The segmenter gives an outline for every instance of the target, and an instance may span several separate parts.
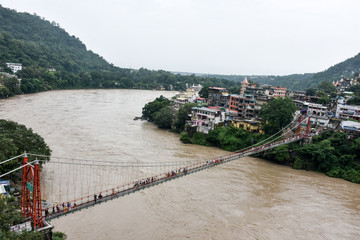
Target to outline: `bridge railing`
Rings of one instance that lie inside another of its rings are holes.
[[[139,190],[159,184],[163,182],[171,180],[192,173],[205,169],[246,156],[252,155],[258,153],[275,148],[275,147],[301,140],[304,137],[301,135],[285,139],[268,144],[257,147],[245,149],[241,151],[230,153],[223,156],[204,161],[196,162],[173,170],[173,171],[161,173],[147,178],[136,181],[117,187],[103,191],[105,192],[104,196],[100,199],[94,199],[89,195],[80,200],[85,200],[74,207],[74,203],[76,203],[79,199],[72,201],[72,208],[64,208],[51,213],[47,213],[45,217],[48,220],[62,216],[100,203],[105,202],[112,199],[132,193]]]

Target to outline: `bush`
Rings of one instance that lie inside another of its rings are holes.
[[[180,139],[183,143],[187,144],[192,143],[190,138],[188,134],[189,133],[183,131],[183,133],[182,131],[180,135]]]
[[[302,169],[303,167],[303,160],[298,157],[296,157],[294,162],[293,167],[295,169]]]
[[[343,176],[344,172],[344,170],[338,167],[335,167],[330,170],[331,171],[326,172],[326,175],[332,177],[341,178]]]
[[[209,144],[206,140],[206,135],[202,133],[196,132],[193,136],[193,138],[192,143],[196,144],[201,145],[209,146]]]
[[[343,176],[344,179],[355,183],[360,183],[360,172],[355,170],[356,169],[350,169],[346,171]]]
[[[54,232],[53,235],[53,240],[61,240],[66,239],[66,235],[64,233],[60,232]]]
[[[172,110],[168,107],[164,107],[159,110],[159,111],[155,113],[154,122],[159,128],[170,129],[171,129],[172,123],[174,118],[174,114]]]

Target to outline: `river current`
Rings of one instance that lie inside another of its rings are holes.
[[[56,231],[63,231],[71,239],[251,239],[360,239],[360,185],[351,183],[341,179],[331,178],[319,173],[296,170],[252,157],[246,157],[135,193],[52,221]],[[53,151],[51,155],[77,158],[144,162],[173,161],[204,158],[226,154],[224,150],[194,145],[187,145],[180,143],[178,134],[162,130],[145,121],[133,121],[134,117],[140,116],[143,105],[161,95],[172,97],[176,92],[129,90],[70,90],[68,91],[52,91],[35,94],[18,96],[5,100],[0,100],[0,118],[16,121],[27,126],[43,137]]]

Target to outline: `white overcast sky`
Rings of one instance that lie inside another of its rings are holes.
[[[360,0],[194,0],[51,0],[0,0],[2,6],[22,12],[34,13],[50,21],[55,21],[71,35],[75,35],[91,50],[102,56],[109,62],[120,67],[159,69],[185,72],[252,75],[250,74],[268,74],[283,75],[295,73],[318,72],[355,55],[360,52]]]

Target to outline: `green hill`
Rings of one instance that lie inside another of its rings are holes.
[[[86,47],[79,39],[74,36],[70,36],[65,30],[61,28],[54,22],[51,23],[37,16],[26,13],[19,13],[14,10],[3,8],[0,4],[0,58],[1,62],[19,62],[26,66],[31,66],[47,68],[48,67],[53,67],[60,71],[65,70],[73,73],[90,70],[110,70],[111,66],[100,56],[90,51],[87,51]]]
[[[232,87],[240,85],[239,83],[222,79],[197,76],[193,75],[185,76],[164,71],[153,71],[142,68],[138,70],[115,67],[97,54],[87,50],[85,45],[75,36],[71,36],[55,22],[50,22],[38,16],[27,13],[22,13],[0,6],[0,67],[5,71],[9,71],[6,66],[6,62],[22,63],[24,69],[15,74],[22,79],[20,86],[14,79],[5,79],[0,76],[0,98],[22,93],[29,93],[54,89],[89,88],[124,88],[153,89],[162,87],[168,90],[185,90],[187,85],[200,84],[207,86]],[[57,71],[48,71],[54,67]]]
[[[262,84],[269,84],[273,86],[283,86],[293,90],[305,90],[309,88],[316,88],[320,82],[326,81],[327,82],[337,81],[341,79],[342,76],[347,77],[352,77],[355,73],[360,72],[360,53],[355,56],[333,66],[324,71],[316,73],[294,74],[285,76],[265,75],[264,76],[258,75],[247,76],[249,80]],[[241,75],[209,75],[207,76],[222,78],[235,81],[243,81],[245,76]]]

